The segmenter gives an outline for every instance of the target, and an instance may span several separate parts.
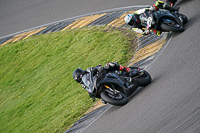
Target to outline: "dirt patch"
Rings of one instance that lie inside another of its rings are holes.
[[[106,105],[108,104],[104,104],[103,105],[102,100],[100,100],[96,102],[89,110],[84,113],[84,115],[88,114],[93,111]]]

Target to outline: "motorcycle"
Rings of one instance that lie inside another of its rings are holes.
[[[87,90],[91,98],[92,97],[95,101],[95,98],[101,98],[104,103],[108,103],[114,105],[120,106],[125,105],[128,101],[128,97],[140,86],[146,86],[151,83],[151,78],[150,74],[146,71],[136,67],[130,67],[133,72],[134,70],[134,76],[129,76],[129,74],[125,72],[119,71],[104,72],[103,74],[98,74],[98,72],[95,76],[93,72],[91,72],[84,75],[83,74],[82,80],[86,90]]]
[[[186,16],[182,14],[177,11],[171,12],[167,10],[163,9],[160,9],[159,11],[153,12],[142,14],[140,19],[146,22],[146,24],[154,30],[167,32],[171,31],[176,32],[180,32],[184,31],[184,29],[183,25],[187,23],[188,19],[187,16]]]

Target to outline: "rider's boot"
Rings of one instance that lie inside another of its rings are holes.
[[[154,33],[158,36],[159,36],[163,33],[160,31],[159,31],[153,30]]]
[[[165,0],[166,3],[172,7],[174,6],[177,1],[178,0]]]
[[[157,31],[156,35],[157,33],[157,36],[160,36],[162,32],[161,31]]]

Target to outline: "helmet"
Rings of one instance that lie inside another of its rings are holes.
[[[76,69],[73,73],[73,77],[76,82],[80,83],[82,81],[81,76],[83,73],[84,75],[84,69],[83,71],[80,67]]]
[[[132,26],[138,23],[139,21],[134,15],[130,14],[128,14],[127,16],[126,14],[125,21],[128,25]]]

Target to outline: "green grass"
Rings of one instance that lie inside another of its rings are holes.
[[[64,132],[77,120],[82,117],[85,112],[94,104],[88,95],[87,91],[82,88],[81,85],[75,82],[72,77],[72,73],[77,67],[81,67],[84,69],[95,66],[99,64],[105,65],[109,61],[119,61],[120,64],[125,65],[130,57],[133,55],[130,50],[130,48],[133,44],[131,42],[130,35],[134,36],[132,32],[127,30],[111,29],[107,27],[89,27],[85,28],[70,30],[31,37],[27,39],[6,45],[0,47],[0,133],[31,133]]]

